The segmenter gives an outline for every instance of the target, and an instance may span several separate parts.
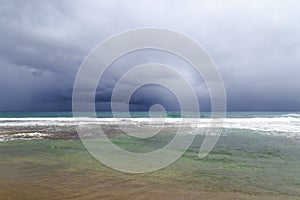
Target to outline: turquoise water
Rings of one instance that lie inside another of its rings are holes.
[[[72,112],[0,112],[0,118],[4,118],[8,117],[12,118],[33,117],[71,117],[73,116]],[[227,112],[226,116],[230,118],[235,118],[256,117],[278,117],[287,116],[300,117],[300,112]],[[192,113],[185,113],[185,115],[183,115],[179,112],[167,112],[167,116],[170,117],[191,117],[195,116],[206,117],[210,117],[211,113],[210,112]],[[135,118],[142,117],[149,117],[149,113],[147,112],[131,112],[130,115]],[[101,118],[110,118],[114,115],[110,112],[97,112],[97,116]],[[117,116],[121,117],[123,116],[127,116],[126,113],[119,112],[118,111]]]

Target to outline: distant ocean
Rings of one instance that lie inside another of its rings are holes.
[[[285,117],[300,118],[300,112],[227,112],[226,114],[227,118],[254,118],[258,117],[269,118],[279,117],[280,118]],[[73,116],[72,112],[0,112],[0,118],[24,118],[45,117],[73,117]],[[203,117],[205,118],[210,117],[211,113],[209,112],[193,113],[184,113],[187,115],[183,115],[179,112],[167,112],[167,116],[171,118],[188,117],[198,116]],[[131,117],[135,118],[139,118],[148,117],[148,112],[130,112]],[[102,118],[112,118],[113,116],[112,112],[97,112],[97,117]],[[126,116],[124,112],[117,112],[118,116]]]

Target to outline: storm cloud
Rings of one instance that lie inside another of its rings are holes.
[[[77,71],[84,59],[95,46],[112,35],[130,29],[142,27],[157,27],[170,29],[178,31],[192,38],[204,47],[219,69],[225,84],[227,96],[228,111],[300,111],[300,105],[300,15],[299,11],[300,5],[299,1],[195,1],[121,1],[83,1],[71,0],[49,1],[34,1],[0,0],[0,111],[52,111],[71,110],[72,88]],[[112,65],[97,89],[96,101],[98,110],[109,110],[113,87],[124,71],[133,66],[149,62],[165,63],[177,69],[187,69],[180,72],[188,78],[195,88],[202,110],[210,110],[209,96],[202,78],[189,71],[188,64],[172,55],[157,51],[144,51],[125,56]],[[178,103],[169,91],[159,87],[150,85],[139,89],[132,99],[131,106],[132,110],[146,110],[153,104],[160,103],[166,106],[168,110],[178,110]],[[157,73],[158,78],[168,78],[162,73]]]

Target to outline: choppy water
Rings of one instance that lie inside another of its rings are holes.
[[[0,141],[5,141],[15,139],[46,138],[53,136],[55,133],[55,137],[59,137],[58,133],[71,133],[72,135],[76,134],[75,127],[80,124],[91,125],[110,125],[114,126],[121,125],[150,126],[164,126],[168,127],[177,126],[185,126],[192,127],[199,130],[199,133],[204,132],[200,130],[210,127],[211,124],[210,113],[206,113],[200,114],[201,118],[191,118],[194,114],[184,116],[183,122],[180,117],[180,113],[170,112],[167,118],[157,118],[151,119],[147,117],[148,113],[142,112],[131,113],[133,118],[122,118],[122,113],[118,113],[119,118],[112,118],[112,113],[98,113],[98,118],[73,118],[71,112],[57,112],[51,113],[43,112],[41,113],[0,113]],[[222,127],[226,129],[248,130],[255,131],[260,134],[278,136],[283,136],[293,138],[298,140],[300,137],[300,113],[228,113],[226,118],[223,119],[223,124],[214,126]]]

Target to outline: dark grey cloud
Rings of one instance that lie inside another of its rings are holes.
[[[229,110],[300,110],[300,26],[299,1],[226,1],[226,4],[219,1],[131,1],[127,0],[115,1],[79,1],[75,0],[49,1],[33,1],[1,0],[0,7],[0,111],[71,110],[71,103],[72,87],[76,73],[81,63],[90,50],[106,38],[121,31],[139,27],[152,26],[176,30],[191,37],[204,46],[220,70],[224,81],[227,93]],[[201,78],[194,73],[187,65],[178,58],[159,52],[146,52],[136,53],[120,59],[106,74],[97,91],[97,108],[108,111],[111,92],[116,82],[123,72],[135,65],[147,62],[157,62],[172,65],[188,78],[196,90],[200,104],[204,110],[209,108],[210,103],[207,89]],[[177,104],[168,92],[161,88],[148,86],[137,91],[132,102],[132,110],[148,109],[151,104],[160,103],[168,106],[168,109],[176,109]],[[161,95],[146,96],[147,91]],[[156,74],[162,78],[166,78],[164,74]]]

